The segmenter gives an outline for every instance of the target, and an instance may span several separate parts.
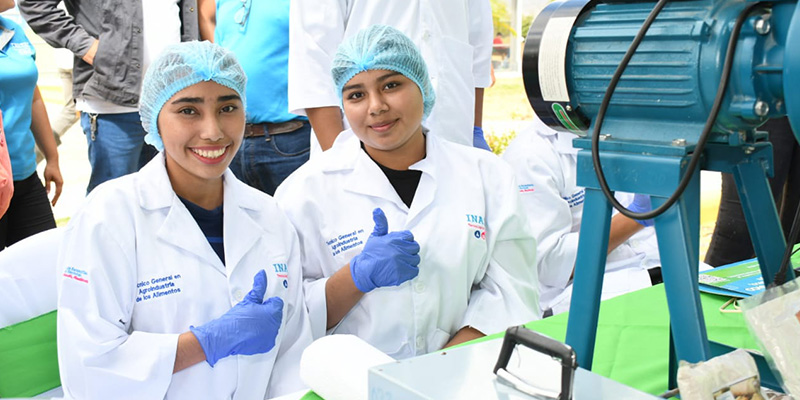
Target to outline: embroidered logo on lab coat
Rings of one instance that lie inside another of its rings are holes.
[[[471,232],[471,234],[475,239],[482,240],[486,241],[486,230],[483,216],[470,214],[466,214],[467,224]]]
[[[584,202],[585,194],[585,190],[582,189],[568,197],[563,197],[564,200],[568,203],[570,208],[572,208],[583,204]]]
[[[172,296],[181,293],[182,277],[180,274],[166,274],[168,275],[159,276],[137,282],[137,290],[136,301],[137,303],[150,300],[162,298],[166,296]]]
[[[519,192],[522,193],[531,193],[535,191],[534,184],[522,184],[518,186],[519,188]]]
[[[276,263],[272,264],[275,272],[276,277],[281,281],[284,288],[288,288],[288,277],[289,279],[288,270],[288,265],[284,263]]]
[[[88,272],[87,271],[72,267],[67,267],[62,276],[80,282],[89,284],[88,276]]]
[[[352,231],[340,234],[327,240],[326,243],[330,248],[333,257],[356,247],[363,245],[365,240],[364,238],[367,234],[364,229],[358,229]]]

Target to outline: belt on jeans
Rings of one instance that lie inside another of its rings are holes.
[[[662,272],[662,270],[660,266],[656,267],[654,267],[647,270],[650,277],[651,283],[652,285],[656,285],[662,283],[663,283]]]
[[[292,120],[287,122],[277,123],[246,124],[244,135],[245,138],[256,137],[261,137],[267,135],[275,135],[292,132],[303,127],[304,123],[303,121]]]

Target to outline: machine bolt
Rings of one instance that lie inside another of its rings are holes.
[[[681,138],[679,139],[675,139],[672,141],[672,145],[675,146],[686,146],[686,139]]]
[[[571,112],[573,110],[570,104],[567,104],[565,108],[566,110]]]
[[[766,117],[770,110],[770,108],[769,104],[763,101],[759,100],[754,103],[754,112],[756,116],[761,117]]]
[[[748,155],[752,154],[755,150],[756,149],[752,146],[748,146],[744,148],[744,153]]]
[[[603,141],[607,140],[611,138],[611,135],[609,134],[600,134],[599,136],[599,140],[602,141]]]
[[[768,16],[762,16],[754,22],[754,27],[756,32],[761,35],[766,35],[770,32],[771,28],[771,24]]]

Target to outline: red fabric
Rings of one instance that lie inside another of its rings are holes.
[[[5,214],[9,206],[9,204],[13,195],[13,177],[7,145],[3,128],[2,112],[0,110],[0,217]]]

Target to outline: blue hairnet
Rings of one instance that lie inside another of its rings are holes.
[[[388,70],[398,72],[416,83],[422,93],[424,109],[424,118],[429,115],[435,103],[435,94],[429,77],[427,68],[421,54],[416,46],[410,39],[397,29],[384,25],[372,25],[343,42],[339,47],[333,59],[331,70],[338,94],[341,100],[343,86],[360,72],[371,70]]]
[[[146,132],[145,141],[160,150],[164,149],[158,128],[157,120],[160,112],[165,103],[178,92],[190,86],[203,81],[213,81],[234,90],[245,104],[246,75],[234,55],[223,48],[207,41],[193,41],[168,46],[150,65],[143,80],[139,108],[142,125]]]

